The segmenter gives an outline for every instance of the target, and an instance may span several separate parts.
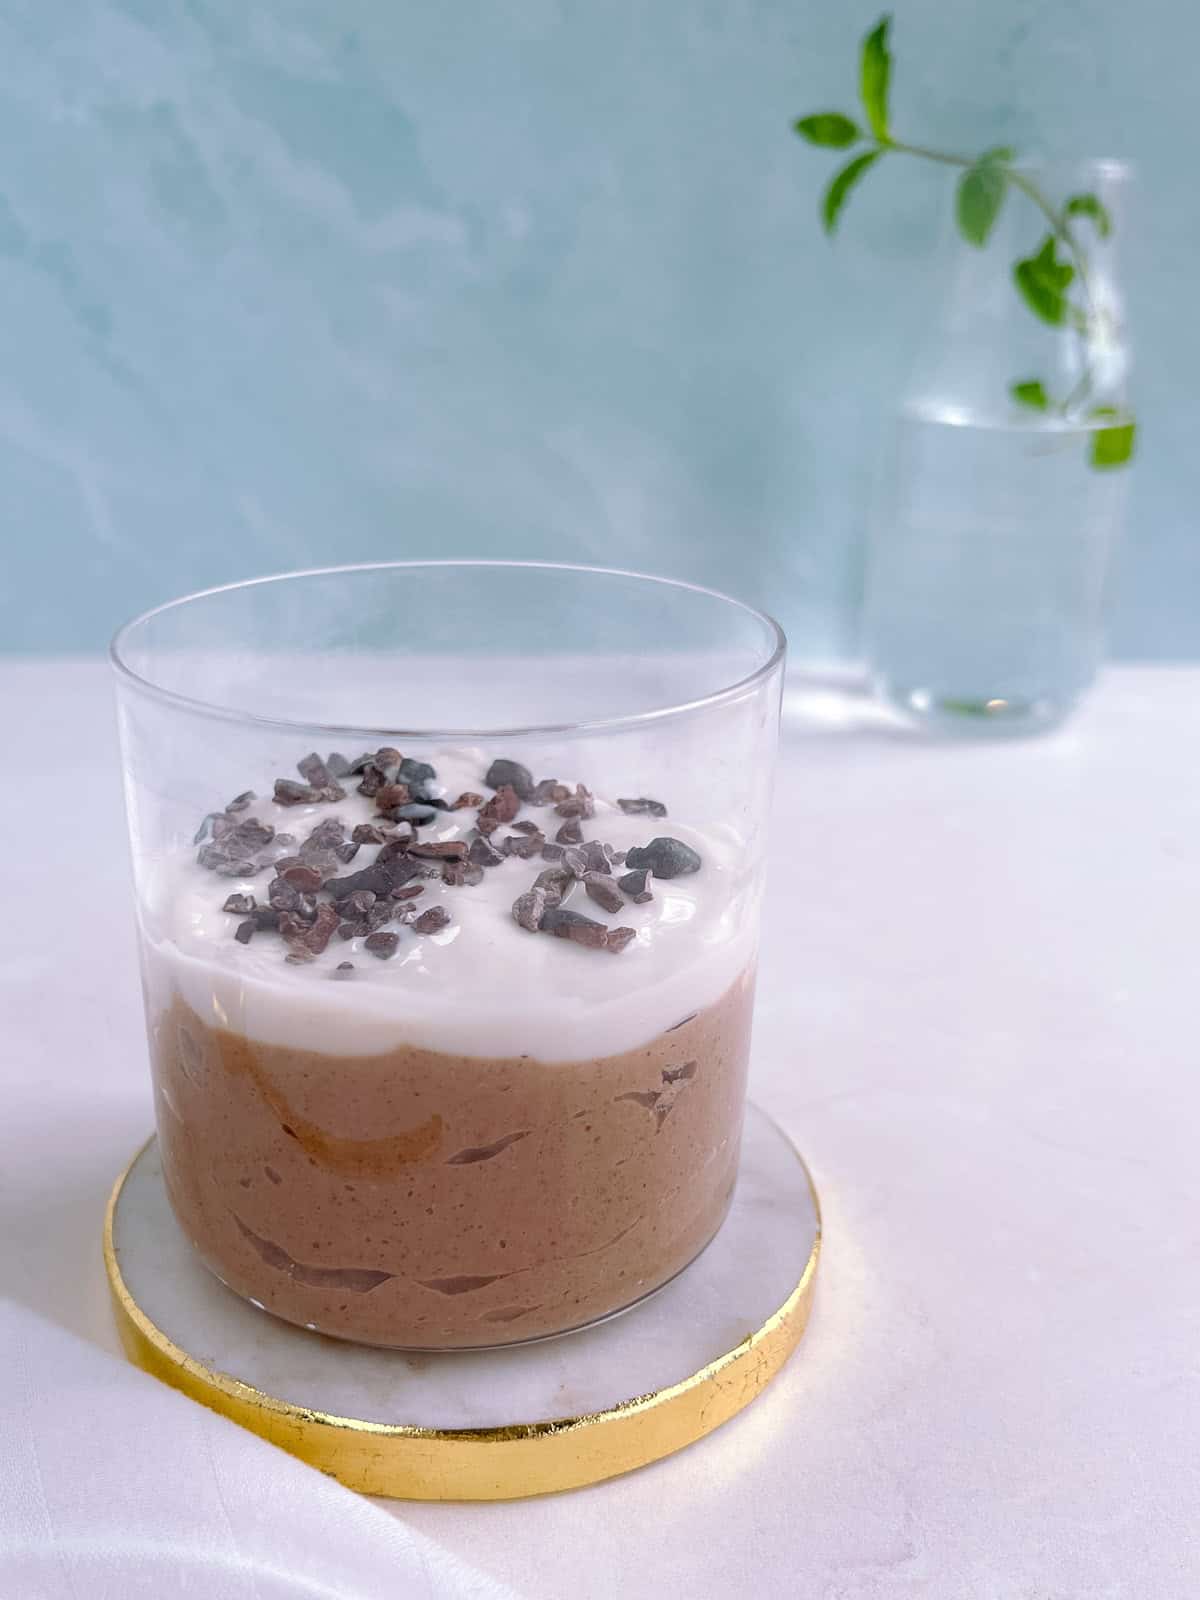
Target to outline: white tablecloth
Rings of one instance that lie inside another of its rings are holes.
[[[630,1477],[577,1493],[514,1505],[394,1506],[358,1500],[219,1419],[186,1421],[187,1402],[168,1396],[184,1468],[205,1451],[253,1450],[254,1465],[221,1474],[244,1570],[261,1583],[229,1594],[321,1594],[344,1600],[406,1591],[398,1575],[424,1572],[429,1594],[485,1592],[500,1583],[527,1597],[767,1596],[1019,1600],[1189,1600],[1200,1592],[1200,1185],[1196,997],[1200,984],[1200,669],[1115,669],[1075,724],[1042,742],[940,746],[845,722],[834,698],[805,695],[806,725],[789,732],[779,786],[774,878],[762,966],[753,1091],[804,1148],[822,1191],[828,1240],[813,1322],[797,1357],[766,1397],[708,1441]],[[103,1283],[98,1229],[109,1184],[151,1125],[112,719],[102,665],[12,663],[0,668],[7,777],[0,779],[4,890],[0,920],[0,1273],[0,1338],[30,1346],[30,1310],[84,1389],[123,1381]],[[46,1450],[52,1471],[37,1478],[39,1378],[24,1390],[25,1456],[12,1449],[16,1380],[0,1356],[0,1596],[25,1600],[2,1581],[12,1545],[70,1543],[85,1473],[94,1493],[100,1453]],[[42,1563],[47,1595],[99,1596],[53,1553]],[[213,1516],[208,1500],[186,1503],[187,1471],[166,1479],[182,1527]],[[139,1534],[114,1463],[112,1533]],[[270,1515],[249,1538],[239,1499],[253,1480]],[[151,1381],[129,1372],[141,1408]]]

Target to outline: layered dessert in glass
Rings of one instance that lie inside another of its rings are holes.
[[[638,684],[624,716],[619,685],[610,716],[462,740],[430,730],[352,744],[355,722],[311,724],[312,745],[296,744],[298,719],[232,713],[176,689],[197,646],[191,631],[156,682],[128,645],[121,693],[150,1048],[163,1170],[174,1212],[201,1258],[232,1290],[279,1317],[325,1334],[375,1345],[434,1350],[493,1346],[565,1333],[632,1305],[685,1269],[719,1229],[735,1186],[748,1061],[765,815],[778,699],[777,641],[769,623],[737,607],[747,623],[748,684],[722,685],[694,705],[643,706],[666,686]],[[194,758],[179,791],[153,765],[163,759],[163,730],[183,723],[173,745]],[[652,582],[551,567],[553,585]],[[427,568],[378,569],[409,589]],[[664,584],[681,607],[701,592]],[[509,659],[492,676],[525,681]],[[479,577],[481,612],[494,576]]]

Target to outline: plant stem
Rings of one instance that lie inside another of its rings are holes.
[[[1060,239],[1072,258],[1085,305],[1084,326],[1076,330],[1082,346],[1083,371],[1079,380],[1061,409],[1065,416],[1078,398],[1085,397],[1091,388],[1092,372],[1088,351],[1089,334],[1098,319],[1086,256],[1063,215],[1057,211],[1032,179],[1005,163],[999,161],[996,165],[1010,183],[1024,194],[1044,216],[1054,236]],[[895,140],[879,144],[880,151],[892,151],[966,170],[976,165],[976,159]]]
[[[892,139],[886,144],[880,144],[880,150],[889,150],[914,156],[942,164],[965,168],[972,167],[975,163],[973,158],[960,156],[950,153],[936,151],[926,147],[914,145]]]
[[[1003,170],[1010,182],[1024,193],[1042,211],[1053,231],[1064,243],[1074,260],[1079,281],[1088,309],[1089,316],[1095,316],[1095,307],[1092,299],[1089,274],[1086,258],[1065,219],[1057,213],[1035,184],[1021,173],[1006,166]]]
[[[880,144],[880,150],[897,150],[902,155],[919,155],[923,162],[941,162],[943,166],[974,166],[974,158],[969,155],[950,155],[949,150],[932,150],[925,144],[906,144],[900,139],[890,139],[884,144]]]
[[[1018,170],[1004,163],[996,163],[999,169],[1013,186],[1021,190],[1042,213],[1056,237],[1061,239],[1073,257],[1081,287],[1092,311],[1089,275],[1085,256],[1066,221],[1054,208],[1034,182]],[[967,169],[975,165],[977,159],[896,140],[880,145],[881,151],[889,150],[946,165]]]
[[[1084,368],[1076,383],[1059,408],[1061,415],[1065,418],[1069,417],[1074,408],[1086,400],[1091,391],[1092,385],[1092,374],[1091,367],[1085,362]]]

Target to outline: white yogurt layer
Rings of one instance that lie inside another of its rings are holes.
[[[512,857],[486,871],[480,885],[453,887],[427,879],[417,909],[443,904],[454,920],[441,932],[423,936],[393,922],[401,941],[394,957],[382,961],[363,948],[363,940],[334,937],[323,955],[304,965],[289,964],[281,938],[259,931],[247,946],[232,937],[241,917],[221,910],[229,893],[246,890],[265,902],[270,868],[251,879],[225,879],[196,864],[195,850],[178,851],[150,865],[143,914],[145,982],[151,1012],[165,1008],[176,993],[205,1020],[263,1043],[350,1056],[370,1056],[405,1044],[470,1056],[529,1056],[548,1061],[578,1060],[633,1050],[721,997],[752,959],[757,918],[758,879],[741,840],[724,826],[702,832],[673,817],[630,816],[597,796],[595,818],[582,822],[584,836],[626,850],[666,833],[697,849],[704,865],[694,874],[651,882],[654,900],[607,916],[577,885],[566,905],[611,926],[633,926],[638,936],[618,955],[518,927],[511,915],[512,902],[549,863]],[[351,777],[344,802],[287,807],[259,798],[248,811],[302,841],[319,821],[338,816],[350,828],[375,816],[374,802],[357,794]],[[482,781],[489,757],[477,750],[453,750],[435,759],[439,789],[452,799],[465,790],[488,793]],[[426,842],[466,837],[475,825],[476,811],[445,812],[418,834]],[[550,807],[525,806],[518,817],[536,820],[551,839],[562,821]],[[374,860],[376,847],[367,844],[342,872],[353,873]],[[345,982],[330,978],[337,964],[350,959],[356,970]]]

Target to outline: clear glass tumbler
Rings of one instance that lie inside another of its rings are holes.
[[[385,565],[286,575],[190,596],[128,623],[113,644],[159,1144],[172,1209],[202,1259],[233,1291],[289,1322],[370,1345],[431,1349],[486,1347],[560,1334],[625,1309],[685,1269],[719,1229],[736,1180],[749,1045],[760,897],[784,654],[783,634],[772,620],[716,593],[664,580],[568,566],[457,562]]]

